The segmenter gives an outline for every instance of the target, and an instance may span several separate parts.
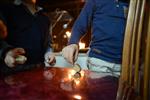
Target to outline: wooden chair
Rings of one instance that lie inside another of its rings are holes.
[[[122,70],[119,82],[119,86],[117,96],[117,100],[150,100],[149,92],[150,88],[150,0],[130,0],[128,15],[126,26],[124,41],[123,53],[122,64]]]

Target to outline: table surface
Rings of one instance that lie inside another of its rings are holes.
[[[99,78],[99,74],[85,70],[81,70],[81,77],[79,78],[74,78],[73,75],[75,73],[73,69],[65,68],[59,68],[54,67],[50,68],[37,68],[33,70],[18,73],[1,79],[0,82],[0,100],[115,100],[117,91],[118,83],[118,79],[114,77],[109,76],[101,78]]]

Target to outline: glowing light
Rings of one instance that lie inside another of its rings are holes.
[[[74,79],[75,84],[78,85],[80,84],[80,80],[78,79]]]
[[[75,70],[69,70],[68,73],[68,80],[72,80],[74,74],[76,73]]]
[[[68,26],[68,24],[64,24],[63,27],[65,30]]]
[[[85,47],[85,43],[79,42],[79,49],[84,49]]]
[[[53,38],[57,38],[56,34],[55,36],[54,34]]]
[[[81,78],[83,78],[85,74],[85,73],[86,72],[82,71],[79,73],[81,74]]]
[[[66,34],[65,36],[64,34],[64,38],[67,38]]]
[[[74,95],[73,97],[78,100],[81,100],[83,98],[79,95]]]
[[[69,39],[71,36],[71,32],[70,31],[66,31],[66,34]]]
[[[80,78],[77,78],[73,76],[77,73],[76,72],[75,70],[68,70],[67,75],[65,78],[63,78],[62,82],[73,82],[75,87],[80,87],[80,85],[84,77],[84,73],[85,75],[84,71],[82,71],[80,72],[81,76]]]

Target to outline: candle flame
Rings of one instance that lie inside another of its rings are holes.
[[[66,31],[66,34],[69,39],[71,36],[71,32],[70,31]]]
[[[78,79],[74,79],[75,84],[78,85],[80,84],[80,80]]]
[[[85,43],[79,42],[79,49],[84,49],[85,47]]]

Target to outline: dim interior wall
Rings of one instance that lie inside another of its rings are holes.
[[[15,0],[0,0],[0,4],[3,3],[11,3]]]

